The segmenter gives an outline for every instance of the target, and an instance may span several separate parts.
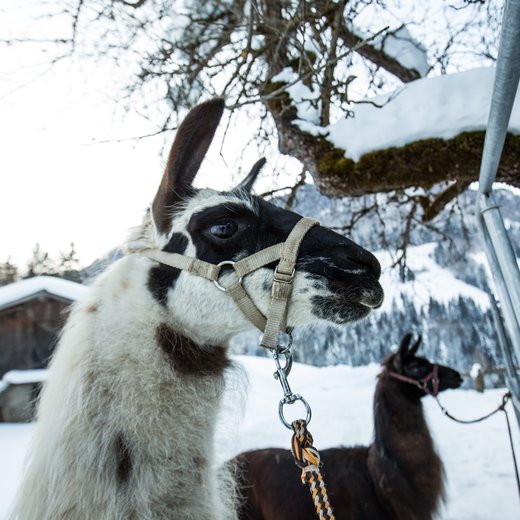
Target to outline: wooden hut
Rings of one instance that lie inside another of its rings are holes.
[[[46,367],[55,345],[58,334],[65,321],[67,307],[87,289],[80,284],[53,277],[39,276],[14,283],[0,288],[0,379],[3,383],[0,387],[0,421],[4,415],[4,420],[25,420],[33,413],[21,408],[23,406],[32,408],[31,403],[41,384],[40,380],[31,381],[32,377],[24,377],[19,374],[15,378],[3,377],[12,371],[32,371]]]

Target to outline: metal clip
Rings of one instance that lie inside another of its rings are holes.
[[[287,377],[291,371],[292,365],[292,353],[287,348],[283,351],[274,350],[272,353],[274,361],[275,362],[276,370],[273,375],[275,379],[279,381],[282,387],[282,389],[286,398],[290,398],[293,394],[288,381]],[[285,359],[285,363],[283,367],[278,356],[283,355]]]
[[[292,329],[288,328],[286,332],[288,340],[285,346],[280,345],[275,349],[272,350],[272,355],[275,363],[276,369],[273,375],[275,379],[280,382],[284,396],[279,403],[279,416],[281,421],[288,429],[292,430],[292,426],[286,419],[284,415],[284,406],[293,404],[299,401],[304,405],[306,412],[306,421],[308,425],[312,417],[312,413],[309,403],[299,394],[293,393],[288,381],[288,376],[292,368],[293,360],[291,351],[292,341]],[[284,356],[285,362],[283,366],[280,361],[280,355]]]

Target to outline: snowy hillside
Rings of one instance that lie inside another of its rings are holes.
[[[485,422],[470,426],[456,424],[443,417],[432,398],[424,398],[424,405],[438,449],[444,462],[448,481],[448,500],[440,518],[444,520],[512,520],[519,517],[520,511],[506,431],[505,421],[501,414]],[[341,445],[368,444],[372,434],[372,396],[379,367],[375,364],[357,368],[342,366],[319,368],[296,364],[289,378],[294,390],[304,395],[313,408],[313,418],[310,427],[318,449]],[[237,365],[245,368],[230,375],[216,442],[219,463],[244,450],[273,446],[289,448],[290,432],[278,422],[277,407],[281,392],[279,385],[272,377],[273,365],[271,360],[242,356],[235,358]],[[7,510],[21,476],[23,458],[33,429],[32,425],[0,424],[0,520],[4,520]],[[442,394],[442,401],[453,413],[465,418],[474,417],[492,409],[500,402],[503,389],[495,389],[482,394],[469,390],[448,391]],[[247,396],[242,390],[245,376],[250,381]],[[520,441],[515,424],[514,431],[517,447]],[[300,477],[295,467],[295,479]]]
[[[414,330],[422,334],[426,353],[465,372],[476,362],[491,366],[502,366],[488,299],[488,284],[483,250],[474,215],[474,192],[468,191],[459,198],[458,207],[449,208],[424,227],[418,218],[413,224],[406,256],[406,269],[394,265],[398,256],[410,204],[387,204],[385,194],[355,198],[331,199],[321,196],[313,186],[308,185],[300,190],[293,209],[299,213],[317,218],[325,225],[332,226],[341,231],[349,224],[354,213],[365,208],[375,208],[355,224],[346,235],[376,254],[382,265],[382,284],[385,291],[385,300],[382,308],[370,314],[368,318],[353,325],[339,328],[319,327],[295,335],[295,356],[300,361],[319,366],[342,363],[356,366],[379,361],[393,345],[397,345],[404,333]],[[520,257],[520,208],[518,195],[500,189],[496,194],[497,201],[502,205],[512,241]],[[234,346],[236,353],[263,354],[256,346],[256,337],[250,334],[236,340]]]

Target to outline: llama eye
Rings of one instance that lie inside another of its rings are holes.
[[[215,224],[210,227],[210,233],[216,237],[224,239],[229,238],[236,232],[237,228],[237,224],[233,221],[226,221],[221,223]]]
[[[420,377],[425,370],[422,366],[418,365],[408,365],[410,366],[406,367],[406,372],[408,372],[410,376],[415,377]]]

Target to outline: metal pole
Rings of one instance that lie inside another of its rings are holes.
[[[507,385],[512,395],[513,406],[518,424],[520,425],[520,404],[516,397],[520,392],[520,377],[515,368],[515,364],[511,354],[512,349],[510,341],[504,328],[503,321],[498,304],[493,294],[489,294],[489,298],[493,317],[497,330],[500,348],[505,361]]]
[[[507,0],[504,11],[499,50],[496,65],[495,81],[484,146],[479,179],[479,193],[492,193],[492,185],[495,180],[511,113],[518,87],[520,75],[520,0]]]
[[[477,198],[477,208],[479,224],[483,233],[486,253],[495,284],[502,313],[495,313],[495,320],[502,348],[508,352],[504,357],[506,364],[512,363],[513,351],[520,362],[520,275],[515,254],[505,228],[499,207],[495,202],[492,195],[492,187],[496,177],[520,77],[520,0],[508,0],[505,7],[503,19],[500,44],[496,66],[495,81],[484,145],[479,178],[479,192]],[[515,413],[520,417],[520,398],[518,385],[513,383],[510,389],[514,397]],[[504,341],[502,337],[507,330],[508,341]]]

